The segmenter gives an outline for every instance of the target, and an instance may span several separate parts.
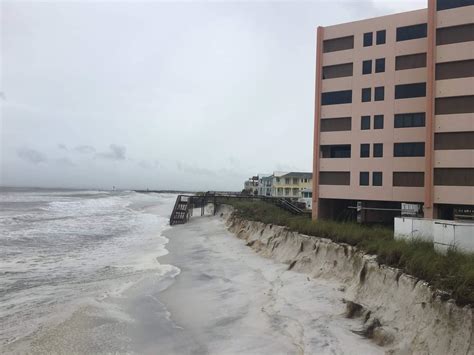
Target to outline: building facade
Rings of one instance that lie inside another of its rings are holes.
[[[306,172],[291,172],[289,173],[281,173],[281,174],[274,173],[274,180],[273,181],[272,192],[272,196],[277,197],[298,198],[302,197],[302,191],[305,189],[310,189],[312,185],[312,173]],[[275,177],[275,174],[279,175]]]
[[[474,0],[428,0],[429,8],[327,27],[318,27],[317,40],[313,178],[313,218],[336,218],[358,204],[372,210],[372,219],[391,218],[400,212],[402,204],[420,206],[425,218],[437,218],[452,219],[459,215],[472,216],[474,206]]]
[[[259,175],[259,185],[258,190],[259,188],[258,194],[261,196],[265,196],[270,197],[272,192],[272,187],[273,175],[265,174],[261,174],[263,175]]]

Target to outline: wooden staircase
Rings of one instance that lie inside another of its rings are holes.
[[[186,223],[189,219],[190,215],[190,196],[182,195],[178,195],[175,205],[170,218],[170,225],[182,224]]]

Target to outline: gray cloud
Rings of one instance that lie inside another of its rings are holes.
[[[195,165],[196,164],[192,164],[184,163],[179,161],[178,160],[177,165],[178,170],[184,173],[200,175],[211,176],[216,176],[217,174],[216,172],[209,169],[200,167]]]
[[[66,145],[62,144],[58,144],[58,148],[61,150],[63,150],[67,151],[68,149]]]
[[[107,152],[99,153],[96,155],[102,158],[113,160],[125,160],[126,148],[125,146],[111,144],[109,147],[110,150]]]
[[[66,157],[61,157],[63,158],[56,159],[55,162],[57,165],[65,167],[71,167],[76,165],[70,160],[70,159]]]
[[[47,160],[46,156],[44,154],[37,150],[25,147],[24,147],[17,149],[17,155],[23,160],[30,163],[37,164],[43,162]]]
[[[91,154],[96,152],[96,149],[93,147],[89,145],[79,145],[81,146],[76,146],[74,149],[74,151],[84,154]]]
[[[145,169],[157,169],[161,167],[161,165],[159,161],[157,160],[152,161],[140,160],[138,163],[139,166]]]

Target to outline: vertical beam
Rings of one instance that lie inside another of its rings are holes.
[[[317,29],[316,63],[315,84],[315,98],[314,121],[313,159],[313,168],[312,191],[312,218],[316,220],[319,216],[319,171],[320,149],[320,123],[321,107],[322,77],[322,61],[324,28],[320,26]]]
[[[427,56],[427,84],[426,107],[426,127],[425,150],[425,168],[424,172],[425,176],[424,187],[425,194],[424,199],[424,218],[434,218],[435,216],[433,202],[433,197],[434,193],[433,188],[433,160],[434,150],[433,148],[435,111],[434,113],[435,101],[435,73],[436,51],[436,29],[437,25],[436,10],[436,0],[428,0],[428,22],[428,34],[427,39],[428,43]]]

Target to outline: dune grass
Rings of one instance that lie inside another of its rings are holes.
[[[367,253],[376,255],[379,263],[398,268],[410,275],[428,282],[435,288],[449,293],[458,305],[474,304],[474,255],[461,253],[450,249],[446,255],[436,253],[431,243],[420,241],[395,240],[391,229],[383,227],[369,227],[350,222],[340,222],[325,220],[314,221],[307,217],[295,216],[284,210],[272,204],[258,200],[223,199],[219,202],[231,205],[235,208],[235,216],[248,220],[284,226],[293,231],[312,236],[327,238],[339,243],[347,243]]]

